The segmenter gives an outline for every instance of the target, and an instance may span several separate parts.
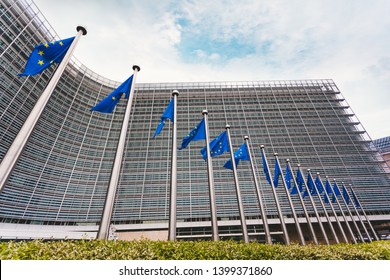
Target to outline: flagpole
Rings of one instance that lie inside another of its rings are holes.
[[[303,209],[312,237],[315,244],[318,245],[318,241],[314,231],[313,226],[311,222],[310,216],[308,214],[307,209],[300,193],[299,188],[297,193]],[[295,187],[297,187],[296,179],[292,169],[291,164],[289,159],[287,159],[286,162],[289,167]]]
[[[117,188],[119,181],[121,167],[123,155],[125,147],[126,138],[129,120],[130,120],[130,113],[132,105],[132,101],[134,96],[134,88],[137,74],[140,70],[140,66],[134,65],[133,68],[134,72],[129,96],[127,102],[118,143],[111,174],[106,196],[101,220],[97,235],[97,239],[108,239],[113,209]]]
[[[355,245],[357,243],[356,239],[351,228],[347,219],[345,215],[341,205],[337,197],[334,192],[333,188],[331,187],[330,189],[332,193],[331,193],[333,198],[334,198],[339,208],[344,220],[348,230],[352,239],[352,241]],[[328,200],[330,204],[331,202],[329,196],[328,195]],[[328,180],[328,176],[326,176],[326,180]],[[326,190],[325,191],[326,193]]]
[[[352,200],[352,205],[355,212],[362,226],[364,231],[367,236],[369,242],[371,242],[372,241],[367,229],[356,207],[353,202]],[[362,241],[364,241],[363,239]],[[345,186],[344,187],[345,189]]]
[[[171,171],[170,198],[169,219],[168,240],[172,241],[176,241],[176,226],[177,218],[176,220],[177,196],[177,113],[176,115],[177,109],[177,98],[179,94],[178,90],[173,90],[172,94],[174,101],[173,125],[172,134],[172,143],[171,166]]]
[[[360,205],[360,209],[361,209],[363,214],[365,217],[365,218],[368,223],[371,230],[374,236],[375,240],[377,240],[378,241],[379,239],[371,223],[366,214],[366,213],[363,208],[361,203],[360,202],[353,189],[351,184],[349,185],[350,191],[351,191],[353,195],[356,200],[356,202]]]
[[[210,148],[209,144],[210,140],[209,130],[208,123],[208,111],[204,109],[202,113],[204,118],[206,142],[207,165],[208,174],[209,192],[211,218],[212,240],[215,241],[219,241],[218,225],[217,221],[216,202],[216,198],[214,186],[213,168],[212,163]]]
[[[19,158],[40,117],[58,82],[70,59],[81,36],[87,34],[86,28],[81,26],[76,26],[77,34],[75,37],[66,54],[53,75],[45,89],[37,101],[28,117],[2,160],[0,167],[0,193],[1,193]]]
[[[305,242],[300,225],[298,218],[296,214],[294,206],[286,183],[285,178],[282,173],[281,175],[286,195],[290,205],[292,213],[294,219],[297,232],[299,237],[299,241],[301,245],[305,245]],[[278,154],[276,153],[274,153],[275,158],[276,162],[280,168],[280,163],[278,158]]]
[[[330,229],[333,236],[335,240],[336,244],[339,244],[339,240],[337,235],[335,231],[330,218],[327,212],[327,210],[323,202],[317,187],[311,174],[311,173],[310,169],[307,169],[307,171],[313,182],[313,186],[318,197],[322,208],[323,208],[325,216],[328,222],[329,226]]]
[[[317,173],[317,176],[321,184],[323,189],[324,189],[324,193],[329,203],[330,209],[331,207],[332,213],[333,213],[337,224],[341,233],[345,243],[349,243],[344,230],[339,220],[336,212],[333,206],[333,205],[329,199],[329,197],[326,190],[325,189],[322,183],[321,178],[319,173]],[[321,198],[319,195],[319,199],[321,200]]]
[[[335,179],[334,180],[334,181],[341,195],[342,200],[347,210],[347,211],[351,218],[352,223],[353,223],[362,242],[364,242],[364,240],[360,230],[354,218],[352,213],[349,208],[347,203],[340,191],[340,189],[339,189]]]
[[[369,241],[370,243],[372,240],[364,223],[359,212],[358,211],[355,205],[352,200],[352,203],[351,203],[355,212],[356,213],[361,224],[365,233],[366,234]],[[342,184],[344,188],[347,193],[348,197],[349,195],[345,187],[343,181]],[[351,202],[351,197],[350,200]]]
[[[303,180],[304,186],[305,186],[305,190],[307,190],[309,198],[316,216],[321,232],[324,238],[326,244],[329,245],[329,240],[323,227],[321,219],[316,208],[316,206],[313,198],[305,180]],[[300,165],[301,164],[298,164],[298,168],[303,177],[303,174]]]
[[[230,125],[226,125],[225,128],[227,132],[227,135],[228,139],[231,158],[233,171],[234,178],[236,190],[236,194],[238,203],[240,218],[242,230],[243,238],[246,244],[249,242],[249,238],[247,228],[244,209],[243,207],[242,198],[240,190],[238,178],[237,174],[237,170],[235,161],[233,149],[230,134]]]
[[[283,215],[278,199],[276,191],[274,186],[273,181],[270,175],[269,173],[270,182],[274,198],[278,213],[279,216],[282,229],[284,238],[285,238],[285,242],[288,246],[290,244],[290,240],[285,223]],[[266,156],[264,150],[264,145],[260,145],[262,156],[267,165],[268,165]],[[269,172],[269,170],[268,169],[268,174]]]
[[[267,244],[272,244],[272,240],[270,232],[266,214],[261,195],[257,177],[254,164],[251,153],[251,150],[249,144],[249,136],[244,136],[245,143],[248,151],[248,154],[251,166],[253,178],[255,185],[258,200],[261,213],[261,216],[265,233],[265,239]]]

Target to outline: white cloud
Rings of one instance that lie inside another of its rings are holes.
[[[390,46],[390,18],[387,14],[390,9],[390,2],[385,0],[369,1],[360,0],[352,1],[326,0],[315,1],[289,0],[257,1],[253,0],[233,1],[186,0],[156,1],[90,1],[58,1],[34,0],[62,38],[73,36],[77,24],[87,25],[88,35],[81,40],[74,55],[85,65],[103,76],[119,81],[128,77],[132,64],[139,64],[142,70],[138,78],[138,82],[165,82],[239,80],[333,78],[373,139],[390,135],[390,131],[384,120],[390,113],[387,99],[390,86],[390,59],[388,53]]]

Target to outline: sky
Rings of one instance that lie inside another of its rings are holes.
[[[140,1],[132,0],[33,0],[61,39],[76,36],[76,26],[81,25],[87,28],[88,34],[80,39],[74,55],[80,62],[95,72],[110,79],[122,82],[133,73],[132,66],[139,65],[141,70],[137,77],[137,82],[153,83],[162,82],[250,81],[271,80],[316,79],[333,79],[372,140],[390,136],[390,101],[390,1],[386,0],[234,0],[144,0]]]

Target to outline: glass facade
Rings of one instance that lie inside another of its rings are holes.
[[[260,145],[264,145],[271,171],[274,165],[273,154],[278,153],[282,166],[289,158],[295,168],[298,163],[305,169],[353,186],[369,215],[390,215],[390,187],[389,170],[370,143],[370,139],[332,80],[293,80],[289,81],[269,81],[136,84],[119,184],[114,207],[112,223],[130,225],[166,223],[168,219],[171,152],[171,123],[167,122],[162,132],[156,139],[151,139],[174,90],[179,90],[177,115],[178,143],[201,120],[203,108],[208,110],[211,139],[223,132],[226,124],[230,124],[233,146],[236,150],[244,141],[243,136],[248,135],[252,146],[254,160],[268,218],[277,218],[277,211],[270,187],[265,179],[260,154]],[[35,128],[0,197],[0,222],[6,223],[56,225],[99,225],[126,102],[122,99],[113,114],[102,114],[88,110],[120,84],[96,74],[73,58],[67,67]],[[3,158],[55,70],[51,68],[36,76],[18,77],[33,47],[42,42],[60,39],[34,4],[24,1],[0,0],[1,25],[0,42],[0,160]],[[210,220],[207,167],[200,154],[205,141],[197,141],[178,152],[177,189],[177,220],[185,224]],[[238,208],[232,171],[222,167],[230,154],[213,158],[218,220],[234,223],[239,220]],[[259,219],[260,212],[249,162],[241,161],[237,171],[247,220]],[[276,188],[285,217],[291,217],[291,210],[282,188]],[[297,198],[293,196],[298,216],[304,216]],[[197,235],[195,228],[188,227],[182,234]],[[260,230],[254,226],[249,228],[251,232]],[[314,212],[307,203],[308,211]]]

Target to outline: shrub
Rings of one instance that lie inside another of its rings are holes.
[[[149,240],[133,241],[74,240],[50,241],[35,240],[17,242],[13,241],[0,243],[0,259],[5,260],[390,260],[390,241],[378,241],[370,243],[326,245],[309,245],[303,246],[296,244],[289,245],[273,244],[246,243],[231,241],[198,241],[194,242],[188,241],[153,241]]]

